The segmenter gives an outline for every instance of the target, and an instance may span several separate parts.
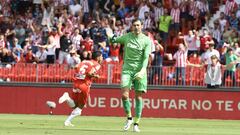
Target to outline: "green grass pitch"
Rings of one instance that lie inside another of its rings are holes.
[[[140,128],[142,132],[136,133],[132,132],[132,128],[127,132],[122,132],[123,124],[126,118],[116,117],[100,117],[80,116],[73,120],[73,124],[75,124],[75,127],[64,127],[63,122],[67,116],[51,115],[27,115],[5,114],[0,114],[0,135],[133,135],[137,134],[142,135],[240,135],[240,121],[208,120],[184,119],[168,119],[146,118],[142,118]]]

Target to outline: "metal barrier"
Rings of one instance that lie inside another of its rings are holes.
[[[11,66],[12,67],[6,66],[0,66],[0,82],[20,82],[43,83],[72,83],[72,78],[74,74],[74,69],[68,67],[68,65],[50,64],[51,65],[43,64],[34,64],[18,63]],[[185,81],[185,86],[190,86],[205,87],[204,79],[205,73],[205,68],[187,67],[185,70],[185,79],[180,76],[177,80],[175,67],[161,67],[153,66],[148,68],[148,84],[155,86],[175,86],[178,79],[178,85],[184,85],[184,79]],[[94,83],[101,84],[120,84],[121,74],[121,64],[117,63],[103,63],[102,68],[99,74],[102,76],[98,79],[94,80]],[[236,79],[236,83],[235,87],[240,87],[240,68],[235,73]],[[225,80],[225,87],[233,87],[233,82],[229,75]],[[224,68],[222,71],[222,77],[224,74]]]

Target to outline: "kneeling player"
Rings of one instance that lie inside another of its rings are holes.
[[[75,74],[73,78],[73,92],[72,90],[70,97],[68,92],[65,92],[59,99],[59,104],[66,102],[69,106],[69,107],[73,108],[73,110],[67,119],[65,120],[64,125],[67,126],[74,126],[71,124],[71,120],[75,117],[82,114],[81,113],[81,112],[87,101],[89,95],[91,83],[93,78],[97,78],[100,76],[96,73],[100,70],[101,65],[100,65],[103,59],[101,52],[97,51],[92,54],[92,59],[94,60],[87,60],[83,61],[75,67]]]

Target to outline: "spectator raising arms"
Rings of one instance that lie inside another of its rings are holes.
[[[176,61],[175,65],[176,69],[176,85],[179,85],[179,77],[181,74],[182,85],[183,85],[187,84],[185,82],[186,71],[186,67],[188,63],[187,58],[188,50],[188,46],[183,44],[180,44],[179,47],[178,51],[175,53],[173,57]]]
[[[211,59],[211,64],[205,64],[207,65],[202,64],[202,65],[197,64],[193,64],[189,63],[188,65],[190,66],[197,67],[205,67],[206,69],[205,83],[207,84],[207,88],[211,88],[209,89],[215,88],[219,88],[222,83],[222,74],[221,70],[223,66],[221,65],[219,61],[219,57],[215,55],[213,55],[209,58]],[[227,69],[231,68],[236,65],[237,61],[233,61],[230,63],[223,67],[226,67]]]

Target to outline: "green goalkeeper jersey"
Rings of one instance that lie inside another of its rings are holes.
[[[151,43],[150,38],[145,35],[142,33],[138,35],[135,35],[135,34],[131,32],[119,37],[117,37],[112,39],[112,42],[117,43],[124,45],[124,56],[123,60],[124,60],[123,66],[123,70],[138,71],[142,69],[142,68],[146,68],[148,64],[148,60],[151,49]]]

